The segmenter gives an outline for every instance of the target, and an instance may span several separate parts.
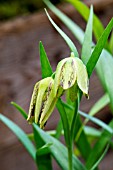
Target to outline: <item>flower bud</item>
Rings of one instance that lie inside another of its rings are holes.
[[[43,127],[45,123],[46,123],[47,119],[45,121],[45,116],[48,117],[48,115],[51,116],[50,115],[54,108],[54,107],[51,106],[55,97],[54,92],[54,81],[51,77],[47,77],[49,78],[46,78],[42,80],[37,83],[36,84],[34,88],[33,94],[31,100],[29,112],[28,119],[27,119],[31,124],[34,120],[34,122],[40,124],[42,126],[41,124],[43,120]],[[51,111],[50,108],[51,107],[53,108]],[[46,114],[48,114],[47,116]]]
[[[60,61],[58,65],[56,70],[55,81],[55,93],[57,93],[57,91],[59,88],[60,85],[62,88],[62,89],[66,90],[73,86],[75,82],[77,77],[76,76],[76,69],[74,63],[74,59],[69,57],[70,58],[66,58]]]
[[[71,57],[66,58],[60,61],[58,65],[56,70],[55,81],[55,93],[56,95],[59,88],[60,87],[65,90],[70,89],[77,81],[77,85],[85,95],[88,95],[88,87],[89,83],[87,71],[86,67],[80,59],[76,57],[74,57],[74,53],[71,53]]]

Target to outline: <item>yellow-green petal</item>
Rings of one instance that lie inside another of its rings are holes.
[[[29,112],[28,116],[27,121],[30,123],[34,122],[34,119],[35,115],[34,114],[36,101],[38,92],[39,84],[39,82],[37,82],[34,87],[33,93],[31,99],[29,110]]]
[[[38,123],[40,116],[40,111],[41,113],[43,103],[45,99],[43,98],[46,97],[46,94],[45,94],[49,84],[52,78],[50,77],[43,79],[40,81],[38,89],[38,93],[36,101],[35,110],[35,123]]]
[[[75,63],[76,67],[77,75],[77,83],[82,92],[86,95],[88,95],[88,91],[89,85],[88,75],[86,67],[83,63],[82,60],[81,60],[78,58],[74,58]]]

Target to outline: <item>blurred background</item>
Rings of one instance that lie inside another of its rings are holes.
[[[39,10],[44,7],[44,5],[42,1],[40,0],[34,0],[30,1],[26,0],[21,1],[19,0],[1,0],[0,3],[0,20],[2,21],[7,20],[11,18],[14,18],[16,16],[25,15],[23,16],[28,15],[31,13],[33,13]],[[54,4],[57,4],[61,2],[61,0],[52,0],[50,1]]]
[[[38,47],[39,41],[42,41],[54,71],[57,64],[61,59],[69,56],[69,49],[64,41],[56,31],[51,25],[48,20],[43,8],[46,7],[41,0],[32,0],[32,2],[27,0],[20,1],[18,0],[0,0],[0,112],[7,116],[16,123],[27,133],[32,132],[31,126],[27,124],[27,123],[19,113],[9,102],[14,101],[22,107],[28,112],[29,104],[34,84],[41,79],[41,75],[39,57],[39,52]],[[24,148],[15,136],[5,125],[0,122],[0,170],[27,170],[36,169],[36,168],[31,158]],[[107,25],[113,15],[113,0],[85,0],[84,2],[89,5],[92,4],[94,5],[94,10],[105,26]],[[94,71],[90,84],[90,100],[82,99],[81,110],[88,112],[93,104],[102,96],[103,90],[99,81]],[[54,4],[64,12],[81,27],[85,29],[86,24],[82,18],[72,6],[64,1],[56,0],[51,0]],[[80,53],[80,45],[69,31],[60,21],[53,13],[48,10],[51,16],[60,28],[64,30],[74,42]],[[100,170],[105,170],[107,169],[112,170],[112,166],[113,152],[109,151],[108,155],[104,159],[100,165]],[[58,112],[55,110],[48,122],[45,129],[54,129],[56,125],[59,118]],[[108,106],[104,109],[96,116],[103,120],[107,123],[111,118],[111,114]],[[58,170],[57,166],[54,162],[54,169]]]

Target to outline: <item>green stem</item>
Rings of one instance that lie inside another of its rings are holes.
[[[73,141],[70,134],[69,123],[67,117],[66,111],[65,111],[63,103],[60,98],[59,98],[57,102],[57,108],[60,114],[61,118],[64,131],[64,135],[66,144],[67,145],[68,153],[68,160],[69,170],[70,170],[74,169],[72,167],[72,141]]]
[[[72,143],[75,138],[76,134],[75,135],[76,129],[76,120],[78,112],[79,100],[78,98],[75,102],[75,107],[74,114],[71,127],[71,131],[72,141]]]
[[[70,136],[70,143],[68,147],[68,161],[69,165],[68,163],[69,167],[69,170],[72,170],[73,169],[72,158],[72,153],[73,155],[72,150],[73,146],[72,148],[72,141]]]

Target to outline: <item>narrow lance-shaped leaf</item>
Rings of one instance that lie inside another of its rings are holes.
[[[67,16],[57,8],[48,0],[43,0],[43,1],[48,7],[49,8],[50,8],[57,17],[59,17],[62,22],[65,23],[65,24],[67,27],[73,34],[78,40],[81,44],[83,43],[84,35],[84,33],[82,29],[75,23]]]
[[[92,42],[92,31],[93,17],[93,8],[91,5],[90,13],[87,25],[86,29],[83,43],[82,48],[82,50],[81,57],[85,65],[86,65],[89,59],[91,54]]]
[[[47,15],[51,23],[54,27],[64,39],[70,48],[71,51],[74,52],[75,57],[78,57],[79,56],[76,48],[74,44],[68,36],[57,26],[48,13],[46,9],[45,10]]]
[[[33,124],[35,132],[35,135],[39,135],[45,143],[45,144],[49,143],[53,143],[52,144],[49,148],[50,152],[59,165],[62,169],[63,170],[68,170],[68,153],[66,147],[57,140],[51,136],[46,133],[35,124]],[[86,169],[74,154],[73,157],[73,169],[79,170],[83,169],[81,170],[86,170]]]
[[[39,44],[40,54],[40,60],[41,66],[42,78],[50,77],[52,74],[52,69],[50,63],[48,59],[43,45],[41,41]]]
[[[52,146],[48,144],[50,143],[46,143],[46,145],[44,141],[41,137],[40,134],[36,133],[36,132],[33,127],[34,133],[33,132],[34,136],[34,137],[37,150],[36,155],[36,161],[38,168],[38,170],[43,170],[41,169],[46,170],[52,170],[52,167],[51,154],[49,150],[49,146]]]
[[[112,55],[113,55],[113,30],[109,41],[109,43],[110,47]]]
[[[111,139],[113,135],[113,134],[111,134],[105,130],[104,130],[101,136],[94,146],[91,152],[90,151],[90,155],[88,157],[86,164],[87,169],[91,169],[95,164],[99,159],[104,151],[104,150],[106,146],[107,145],[108,145],[111,140]],[[109,124],[109,127],[113,129],[113,122],[112,120]],[[98,152],[94,152],[97,151],[98,150]]]
[[[107,105],[111,102],[110,101],[108,94],[104,94],[93,106],[90,111],[88,115],[93,116],[97,113]],[[86,118],[83,123],[83,127],[82,125],[81,130],[82,132],[82,130],[84,126],[84,125],[90,120]]]
[[[99,138],[101,136],[102,132],[103,131],[90,126],[84,126],[84,131],[86,135],[94,138]]]
[[[82,131],[80,136],[78,140],[79,141],[76,141],[77,146],[79,149],[84,159],[86,160],[89,153],[90,153],[91,149],[90,145],[84,132],[85,131]],[[81,116],[77,115],[77,119],[75,124],[76,126],[74,127],[76,127],[74,132],[75,134],[73,135],[77,134],[77,133],[82,125],[82,123],[80,119],[80,117]],[[63,105],[66,111],[67,114],[68,111],[66,110],[74,111],[74,108],[66,103],[62,102]],[[83,142],[84,140],[84,144],[83,146]],[[73,123],[74,125],[74,122]]]
[[[86,21],[88,21],[88,17],[90,12],[89,8],[82,2],[78,0],[74,1],[76,0],[65,0],[71,3],[82,16]],[[94,19],[93,26],[94,34],[97,40],[98,41],[104,30],[104,28],[101,22],[97,16],[95,15],[94,14]],[[106,49],[110,51],[109,45],[107,41],[106,42]]]
[[[87,64],[87,69],[89,77],[90,77],[94,69],[94,67],[95,67],[97,62],[104,47],[110,33],[113,27],[113,19],[111,19],[111,20],[107,26],[103,33],[99,39],[95,47],[89,60]]]
[[[5,115],[0,114],[0,121],[1,121],[15,134],[27,150],[35,161],[36,157],[35,159],[36,154],[36,150],[32,143],[22,129],[19,127],[9,119],[4,116]]]
[[[18,103],[12,102],[11,103],[21,114],[26,120],[27,118],[27,114],[24,109],[17,104]]]
[[[62,120],[60,119],[57,126],[55,136],[55,138],[59,139],[61,135],[63,127],[62,124]]]
[[[100,78],[101,75],[99,74],[104,73],[103,75],[102,82],[104,85],[105,90],[108,92],[108,95],[110,99],[110,105],[113,112],[113,58],[110,54],[110,53],[104,50],[97,64],[97,72]]]
[[[70,137],[69,130],[69,124],[65,110],[62,102],[60,98],[59,98],[57,102],[57,105],[56,106],[60,114],[63,126],[65,139],[67,146],[70,142],[68,141],[70,140],[69,135]]]
[[[111,134],[113,134],[113,129],[111,128],[106,124],[102,121],[85,113],[81,111],[79,111],[79,114],[86,118],[87,118],[96,124],[103,128]]]
[[[90,170],[94,170],[99,164],[102,160],[106,154],[109,148],[109,143],[108,143],[105,149],[101,155],[98,159],[90,169]]]
[[[94,104],[89,113],[89,115],[93,116],[94,115],[97,113],[107,105],[111,102],[110,101],[108,94],[107,93],[105,94]]]

